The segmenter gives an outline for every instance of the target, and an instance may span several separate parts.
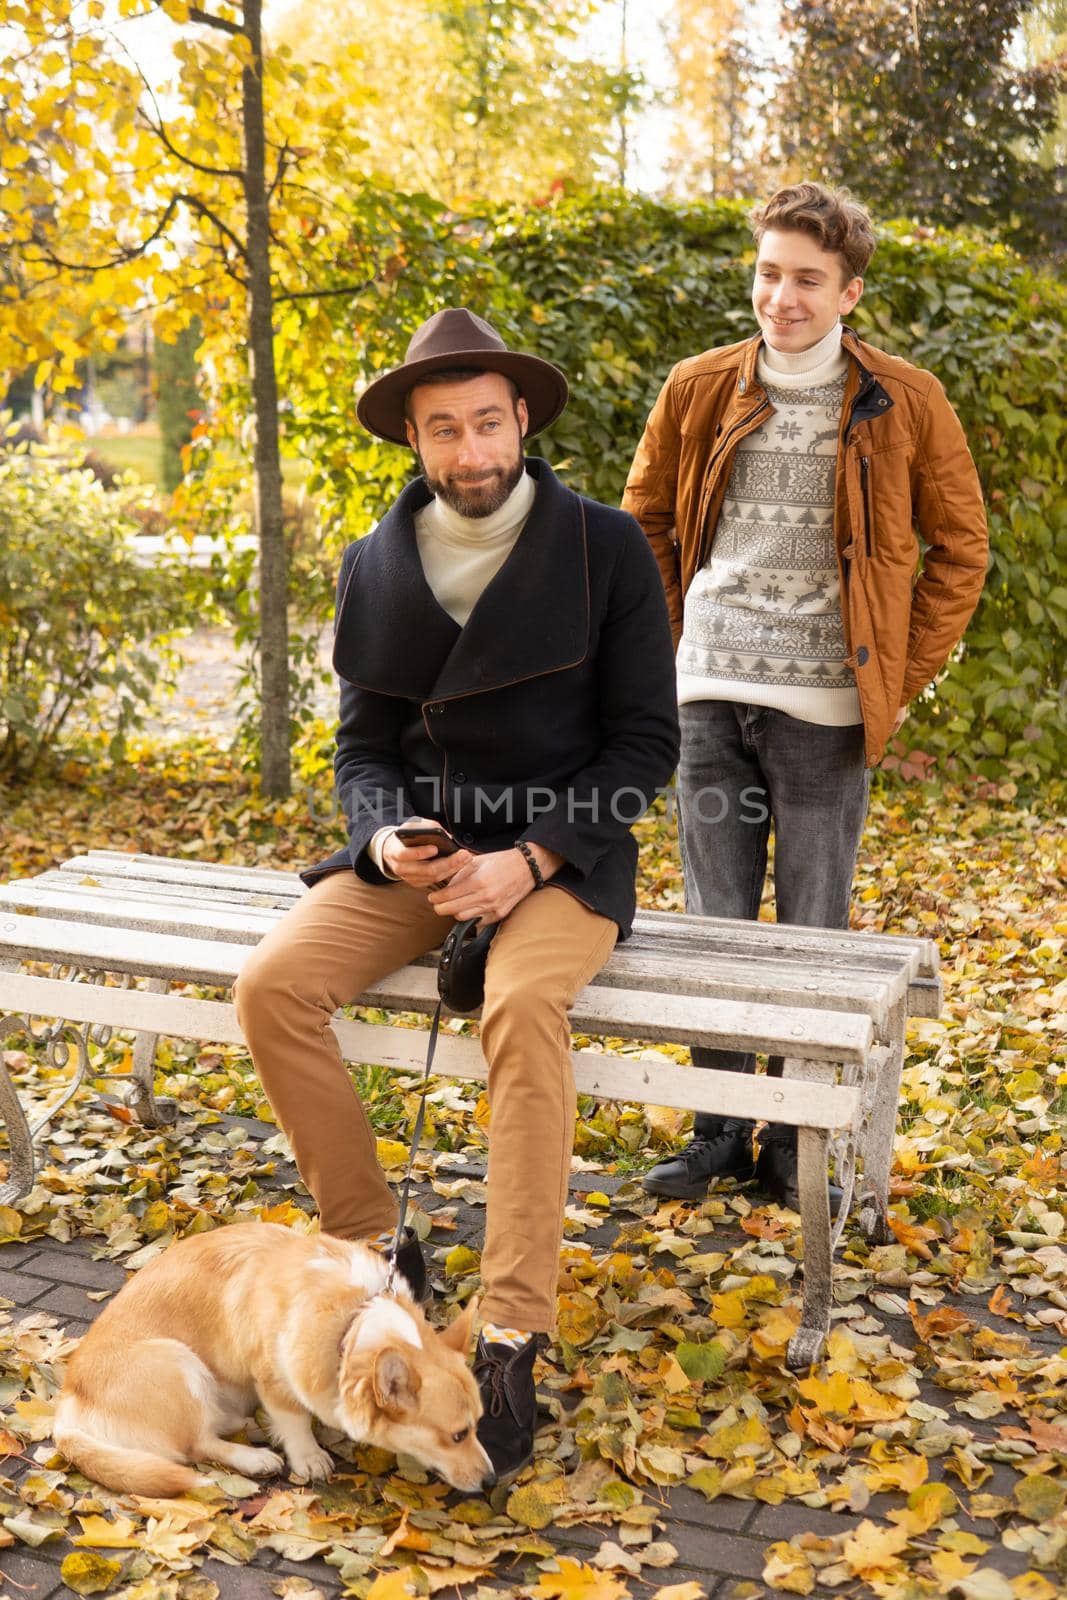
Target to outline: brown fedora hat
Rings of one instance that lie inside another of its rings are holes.
[[[445,308],[424,322],[411,337],[403,364],[382,375],[365,389],[357,404],[358,419],[371,433],[396,443],[407,444],[404,405],[407,395],[421,380],[435,372],[457,367],[500,373],[515,381],[529,412],[528,437],[546,429],[562,412],[568,400],[568,382],[560,370],[540,358],[508,350],[499,334],[487,322],[464,308]]]

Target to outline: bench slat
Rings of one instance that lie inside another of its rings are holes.
[[[59,962],[182,982],[230,984],[252,947],[157,933],[138,932],[133,940],[121,928],[103,927],[95,923],[62,922],[41,917],[25,917],[0,911],[0,950],[12,951],[23,959]]]
[[[217,933],[220,942],[252,943],[271,929],[280,919],[279,908],[236,903],[170,901],[130,894],[128,888],[77,884],[71,886],[33,883],[6,900],[15,910],[38,910],[48,914],[62,913],[65,920],[113,928],[137,929],[197,937],[206,930]]]
[[[580,992],[570,1013],[573,1031],[601,1036],[622,1036],[666,1042],[690,1041],[728,1049],[749,1049],[830,1061],[862,1061],[874,1040],[871,1019],[857,1014],[753,1004],[659,992],[611,989],[601,986],[598,979]],[[407,967],[369,986],[357,1003],[401,1010],[432,1010],[437,1001],[436,974],[428,968]]]
[[[92,873],[95,864],[117,876],[171,883],[198,883],[208,887],[227,886],[242,888],[255,884],[295,898],[307,891],[296,874],[269,868],[216,864],[197,860],[181,861],[113,852],[94,852],[88,855],[74,857],[62,864],[60,870],[81,873]]]
[[[847,1086],[702,1070],[654,1060],[602,1055],[591,1050],[572,1052],[577,1091],[603,1099],[629,1100],[715,1113],[728,1104],[733,1115],[831,1130],[853,1126],[859,1110],[859,1090]],[[105,1023],[134,1030],[166,1033],[168,1022],[181,1037],[220,1043],[243,1044],[232,1004],[79,984],[18,974],[3,977],[6,1000],[18,1011],[34,1015],[59,1015],[71,1021]],[[425,1061],[427,1032],[344,1020],[333,1022],[346,1061],[366,1061],[416,1072]],[[445,1032],[440,1036],[436,1060],[443,1075],[484,1082],[488,1072],[477,1040]]]
[[[924,975],[939,971],[940,955],[936,940],[907,935],[887,934],[848,929],[825,929],[782,923],[752,922],[719,918],[703,918],[687,913],[643,910],[638,912],[635,924],[659,935],[670,935],[672,929],[679,935],[690,928],[699,935],[709,924],[718,929],[751,933],[758,927],[762,936],[782,934],[799,947],[816,952],[830,952],[856,938],[857,934],[875,951],[892,955],[910,950],[917,955]]]
[[[889,977],[899,974],[908,981],[921,975],[917,951],[907,948],[892,953],[866,947],[866,935],[853,932],[849,940],[832,949],[817,950],[793,939],[793,927],[769,923],[740,923],[705,919],[712,927],[650,930],[643,925],[636,927],[630,943],[635,949],[672,953],[701,959],[721,955],[738,962],[762,958],[825,972],[865,973],[873,977]]]
[[[578,997],[571,1015],[575,1030],[607,1036],[623,1035],[659,1041],[688,1041],[725,1048],[743,1048],[809,1056],[818,1060],[862,1061],[874,1035],[871,1019],[864,1015],[641,990],[623,990],[590,984]],[[76,961],[99,970],[229,986],[254,947],[141,932],[131,939],[127,931],[90,924],[57,923],[44,918],[0,917],[0,946],[38,960]],[[436,972],[430,967],[406,967],[368,987],[361,1003],[402,1010],[431,1010],[436,1003]],[[7,993],[8,980],[0,974],[0,993]]]
[[[17,909],[26,894],[37,889],[60,893],[96,893],[102,896],[122,895],[129,900],[143,900],[181,907],[202,907],[220,906],[236,911],[246,908],[272,911],[278,916],[290,909],[299,897],[278,894],[259,887],[225,887],[212,889],[202,885],[162,883],[151,879],[135,879],[121,875],[111,875],[96,867],[93,872],[76,875],[59,870],[53,870],[23,881],[0,885],[0,901]]]

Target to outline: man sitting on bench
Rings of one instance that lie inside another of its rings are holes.
[[[532,1455],[535,1408],[533,1365],[541,1334],[552,1329],[575,1111],[567,1010],[632,925],[637,850],[629,828],[675,771],[678,747],[673,655],[665,601],[648,541],[630,515],[578,497],[540,460],[524,460],[523,438],[549,427],[567,403],[564,375],[543,360],[509,351],[488,323],[455,308],[432,317],[413,336],[404,363],[369,386],[356,408],[359,420],[377,436],[413,447],[421,469],[371,535],[347,548],[339,578],[334,661],[342,685],[335,781],[350,829],[349,846],[303,876],[312,889],[267,935],[245,965],[234,990],[238,1016],[263,1085],[329,1234],[388,1244],[398,1209],[376,1159],[374,1138],[329,1025],[334,1012],[379,979],[440,944],[457,919],[501,924],[489,951],[481,1029],[492,1115],[481,1334],[476,1362],[485,1411],[478,1433],[499,1478],[518,1470]],[[426,1290],[425,1265],[413,1233],[398,1260],[416,1295]],[[438,843],[406,844],[396,828],[415,819],[445,831]]]

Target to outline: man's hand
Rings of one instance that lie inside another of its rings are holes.
[[[434,844],[406,845],[395,832],[385,840],[382,850],[382,863],[397,878],[413,887],[431,889],[446,883],[463,868],[469,865],[473,858],[470,851],[462,850],[447,856],[440,856]],[[413,825],[419,823],[425,826],[440,826],[431,820],[420,818],[408,818],[407,822]]]
[[[480,927],[503,920],[518,903],[534,890],[534,881],[527,861],[519,850],[512,848],[475,857],[462,871],[457,871],[445,887],[430,893],[429,900],[438,914],[461,921],[477,916]],[[563,857],[541,846],[531,843],[530,848],[537,860],[546,881],[563,865]]]
[[[904,705],[899,708],[898,712],[891,731],[894,735],[899,731],[905,720],[908,712],[908,706]]]

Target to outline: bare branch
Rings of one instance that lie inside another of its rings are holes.
[[[239,181],[244,177],[241,168],[215,167],[198,161],[177,149],[168,135],[155,93],[139,64],[135,63],[136,70],[155,110],[156,121],[151,118],[142,106],[137,107],[138,113],[146,126],[172,156],[182,164],[207,176],[231,178]]]
[[[331,288],[312,290],[278,292],[273,297],[275,304],[288,301],[296,301],[310,299],[322,299],[361,292],[371,287],[374,279],[368,279],[360,283],[351,283]]]
[[[222,236],[229,240],[241,261],[247,261],[247,248],[237,236],[207,203],[197,196],[181,192],[174,198],[185,203],[194,211],[212,224]]]
[[[181,164],[193,170],[210,177],[227,178],[242,181],[243,174],[240,168],[219,168],[200,162],[176,148],[170,139],[162,122],[154,122],[142,108],[138,108],[138,113],[145,125],[154,136],[158,138],[168,152]]]
[[[36,228],[30,237],[41,258],[49,265],[69,272],[96,273],[124,265],[144,255],[148,248],[161,237],[179,205],[184,204],[213,225],[221,236],[229,241],[242,263],[246,258],[245,247],[237,236],[209,205],[197,196],[182,192],[172,195],[151,232],[136,245],[125,247],[109,258],[100,262],[72,261],[59,256],[47,243]],[[223,251],[223,260],[226,271],[240,283],[244,281],[234,269]]]
[[[243,35],[245,30],[240,25],[222,17],[215,16],[197,6],[191,6],[188,12],[189,20],[235,35]]]
[[[289,165],[289,155],[290,147],[287,140],[279,151],[276,169],[274,177],[267,189],[267,199],[269,204],[279,186],[283,182],[285,173]]]
[[[290,180],[288,184],[288,189],[291,194],[303,194],[308,196],[324,210],[329,210],[340,216],[347,215],[346,208],[338,201],[307,184],[298,181]]]
[[[60,256],[49,246],[36,227],[31,231],[31,240],[40,253],[40,257],[50,265],[67,271],[93,273],[109,270],[138,258],[160,237],[177,209],[180,196],[172,196],[152,231],[136,246],[125,247],[108,259],[98,262],[79,262],[66,259]]]

